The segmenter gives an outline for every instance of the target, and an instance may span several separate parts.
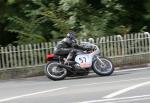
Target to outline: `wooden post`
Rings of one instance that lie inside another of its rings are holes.
[[[14,67],[17,67],[18,66],[17,57],[17,53],[16,48],[17,47],[13,46],[13,55]]]
[[[110,57],[113,57],[114,55],[114,47],[113,36],[110,36]]]
[[[26,65],[25,56],[25,50],[24,45],[21,45],[21,49],[22,55],[21,54],[22,58],[21,57],[22,60],[22,65],[25,66]]]
[[[25,55],[26,59],[25,58],[26,62],[26,65],[29,66],[29,61],[30,63],[29,58],[29,51],[30,53],[28,46],[29,48],[29,45],[25,45],[25,49],[26,53],[25,52],[26,57]]]
[[[5,52],[4,47],[1,47],[1,57],[2,61],[1,68],[6,68],[5,56]]]
[[[52,44],[53,43],[49,42],[50,53],[52,53],[53,49]]]
[[[10,46],[8,47],[9,51],[8,54],[9,52],[9,67],[12,68],[14,64],[14,62],[12,54],[13,50],[12,52],[12,46]]]
[[[52,53],[54,53],[54,51],[56,44],[55,42],[52,43],[53,47],[52,45],[53,50]]]
[[[48,53],[49,54],[50,49],[49,51],[50,48],[49,43],[45,43],[45,47],[46,53],[45,57]]]
[[[37,53],[36,44],[34,44],[34,50],[33,48],[34,52],[34,65],[35,65],[39,64],[37,62]]]
[[[118,49],[117,46],[118,48],[117,43],[117,39],[118,38],[114,37],[114,56],[117,56],[118,54]]]
[[[135,53],[139,53],[139,49],[138,42],[138,34],[135,34],[134,40],[134,44],[135,50],[134,48],[135,52]]]
[[[37,59],[39,65],[40,64],[41,64],[42,55],[41,54],[42,50],[40,49],[44,47],[40,46],[42,45],[38,43],[37,46],[37,50],[36,48],[37,53],[37,57],[38,61]]]
[[[18,56],[17,54],[18,60],[19,63],[18,63],[20,67],[22,65],[21,60],[21,53],[20,46],[17,46],[17,52]]]
[[[34,65],[34,55],[33,57],[34,53],[34,52],[31,44],[29,44],[30,57],[30,65]]]
[[[128,50],[127,45],[127,35],[128,34],[124,35],[123,40],[124,41],[123,43],[124,47],[123,45],[124,49],[124,55],[127,55],[127,48]]]
[[[106,44],[105,37],[103,37],[100,39],[101,47],[102,47],[101,50],[103,56],[107,55],[106,54]]]
[[[6,64],[6,68],[9,68],[9,57],[8,54],[9,56],[8,52],[9,54],[8,49],[7,47],[3,48],[5,49],[4,54],[5,52]]]
[[[42,49],[41,47],[42,52],[41,55],[42,53],[41,57],[42,55],[42,60],[41,64],[45,63],[45,58],[46,60],[45,56],[46,58],[45,49],[46,51],[44,43],[41,43],[41,45]]]
[[[131,53],[131,48],[130,45],[131,47],[130,43],[131,39],[130,38],[130,34],[127,34],[127,45],[128,49],[127,49],[129,56]]]

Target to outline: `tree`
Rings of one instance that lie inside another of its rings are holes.
[[[150,23],[149,25],[150,17],[150,6],[149,8],[150,1],[148,0],[92,0],[0,0],[1,7],[0,12],[0,26],[0,30],[3,34],[7,34],[9,35],[13,34],[17,35],[17,43],[27,43],[31,42],[34,43],[36,42],[51,41],[65,36],[66,33],[71,30],[76,31],[80,37],[97,37],[118,34],[125,34],[133,32],[148,31],[150,30]],[[8,19],[6,19],[9,18],[9,22]]]

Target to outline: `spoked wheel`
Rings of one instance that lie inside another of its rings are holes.
[[[58,65],[60,64],[56,62],[54,62],[52,63],[47,64],[46,68],[43,68],[46,70],[44,70],[47,77],[52,80],[62,80],[66,77],[67,73],[67,70],[64,68],[60,68]]]
[[[107,76],[112,74],[114,70],[114,67],[111,61],[103,57],[99,57],[94,61],[93,66],[93,71],[97,74],[103,76]]]

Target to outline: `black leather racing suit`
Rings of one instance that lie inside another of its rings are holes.
[[[85,49],[77,44],[75,40],[71,40],[70,38],[65,38],[59,42],[56,47],[54,51],[54,54],[61,56],[67,57],[67,61],[72,60],[70,61],[74,61],[74,56],[76,52],[77,49],[85,50]],[[76,49],[71,49],[74,48]]]

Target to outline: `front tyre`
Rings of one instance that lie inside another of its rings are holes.
[[[111,61],[103,57],[98,57],[93,63],[93,71],[97,74],[103,76],[107,76],[112,74],[114,70],[114,67]]]
[[[60,68],[58,65],[60,64],[56,62],[51,62],[53,63],[48,63],[44,69],[44,71],[46,75],[49,79],[57,81],[55,80],[62,80],[66,77],[67,73],[67,70],[64,68]]]

